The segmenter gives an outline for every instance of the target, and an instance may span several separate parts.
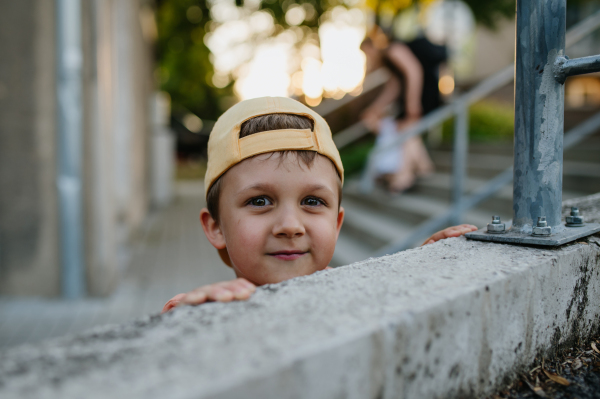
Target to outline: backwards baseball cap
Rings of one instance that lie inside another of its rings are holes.
[[[333,141],[329,126],[321,116],[303,104],[293,99],[282,97],[263,97],[243,101],[228,109],[216,122],[211,132],[208,143],[208,163],[205,178],[205,196],[218,178],[223,175],[226,171],[243,160],[259,154],[287,150],[303,150],[314,151],[330,159],[335,166],[343,183],[343,167],[338,150]],[[239,138],[242,123],[257,116],[277,113],[301,115],[310,118],[314,123],[314,129],[285,129],[266,131]]]

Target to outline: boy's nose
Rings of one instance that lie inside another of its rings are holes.
[[[286,237],[291,238],[297,236],[301,236],[305,234],[305,229],[303,224],[298,216],[294,211],[286,210],[282,210],[281,215],[278,222],[274,227],[273,234],[278,237]]]

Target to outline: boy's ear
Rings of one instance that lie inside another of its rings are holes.
[[[336,240],[339,235],[340,231],[340,230],[342,226],[345,214],[345,212],[344,208],[340,206],[339,209],[337,219],[337,223],[336,230],[337,228],[337,233]]]
[[[200,213],[200,221],[203,229],[207,238],[212,245],[217,249],[224,249],[226,246],[224,236],[217,221],[211,216],[207,208],[203,208]]]

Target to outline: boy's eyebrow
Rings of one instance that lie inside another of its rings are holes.
[[[268,183],[257,183],[241,189],[240,192],[241,193],[252,190],[264,190],[266,191],[274,189],[275,185]],[[336,192],[325,185],[319,184],[315,184],[306,187],[307,191],[328,190],[326,191]]]
[[[307,187],[309,191],[325,190],[333,192],[335,192],[335,190],[333,190],[329,187],[325,185],[319,184],[314,184],[316,185],[311,185]]]
[[[258,183],[245,187],[244,187],[239,191],[242,192],[253,190],[268,190],[273,188],[272,184]]]

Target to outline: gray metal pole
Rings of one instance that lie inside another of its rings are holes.
[[[561,224],[564,97],[564,87],[554,79],[553,68],[556,58],[564,55],[565,39],[566,0],[517,0],[516,54],[515,71],[515,122],[514,167],[513,230],[531,234],[533,225],[540,216],[545,216],[553,234],[566,228]]]
[[[82,297],[85,293],[85,277],[83,256],[82,221],[81,157],[82,147],[82,64],[81,23],[81,0],[57,0],[57,64],[58,76],[57,89],[58,111],[58,174],[57,181],[59,201],[62,269],[62,293],[65,298],[74,299]]]
[[[591,56],[574,59],[569,59],[566,57],[558,57],[554,66],[554,71],[557,82],[564,83],[567,77],[577,75],[591,73],[600,71],[600,55],[594,55],[596,56]]]
[[[461,224],[463,215],[462,203],[464,192],[464,183],[466,175],[466,165],[468,150],[468,135],[469,123],[468,116],[469,114],[468,103],[461,101],[456,104],[456,112],[454,124],[454,140],[453,163],[453,175],[452,200],[455,211],[452,222],[454,224]]]

